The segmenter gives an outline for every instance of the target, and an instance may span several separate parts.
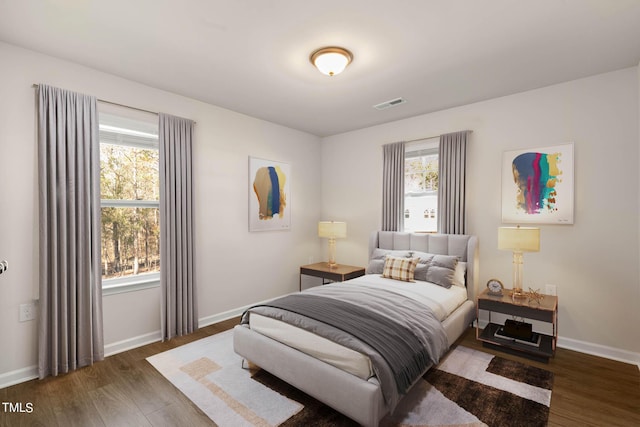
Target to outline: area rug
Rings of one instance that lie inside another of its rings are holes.
[[[437,367],[430,369],[402,400],[393,414],[383,419],[380,426],[543,426],[547,425],[553,380],[551,372],[458,345],[450,351]],[[147,358],[151,364],[192,401],[219,427],[263,426],[356,426],[353,421],[259,368],[243,366],[242,358],[233,352],[233,331],[229,330]]]

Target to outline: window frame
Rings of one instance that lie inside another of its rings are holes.
[[[439,137],[434,137],[405,144],[405,164],[408,159],[421,157],[428,155],[437,155],[439,161]],[[405,208],[402,217],[403,225],[403,230],[407,231],[407,229],[405,225],[407,217],[406,215],[408,208],[406,208],[407,192],[407,184],[405,179],[405,190],[403,195]],[[413,233],[438,233],[437,216],[437,212],[436,214],[436,230],[412,230],[408,231]],[[437,195],[439,190],[436,190],[436,197]],[[438,169],[438,176],[440,172]],[[438,211],[436,206],[436,211]]]
[[[145,113],[141,114],[129,109],[114,108],[109,105],[99,105],[100,145],[107,144],[149,150],[159,150],[159,127],[157,116]],[[116,278],[102,279],[102,292],[103,296],[160,287],[160,271]],[[156,126],[158,135],[153,135],[156,139],[155,144],[142,141],[135,141],[123,139],[115,129],[128,129],[132,135],[138,135],[148,138],[152,135],[123,127],[119,128],[109,125],[103,125],[100,114],[119,117],[126,121],[142,122]],[[104,208],[160,208],[160,200],[101,199],[100,204],[100,212]],[[103,141],[102,130],[116,135]]]

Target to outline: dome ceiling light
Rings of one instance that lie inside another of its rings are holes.
[[[313,52],[310,56],[311,63],[322,73],[329,76],[333,76],[341,73],[352,60],[354,55],[346,49],[339,47],[324,47]]]

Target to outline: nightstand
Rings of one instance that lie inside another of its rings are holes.
[[[477,298],[477,320],[481,309],[489,312],[489,322],[480,334],[478,322],[476,320],[476,338],[483,342],[483,346],[497,348],[504,351],[547,363],[555,353],[557,338],[558,316],[558,296],[544,295],[540,303],[533,301],[529,302],[528,298],[512,298],[507,289],[502,296],[494,296],[489,294],[486,288]],[[552,334],[548,335],[540,333],[540,344],[536,347],[530,343],[522,343],[513,339],[503,338],[495,336],[496,331],[504,325],[490,322],[492,312],[504,314],[522,318],[541,321],[551,324]]]
[[[318,263],[301,266],[300,271],[299,288],[301,292],[302,275],[317,277],[322,278],[322,285],[332,282],[340,282],[362,276],[366,273],[363,267],[344,265],[339,264],[334,267],[330,267],[326,261]]]

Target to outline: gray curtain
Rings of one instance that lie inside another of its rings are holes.
[[[102,317],[101,271],[100,256],[100,193],[98,120],[96,98],[44,85],[38,85],[38,108],[39,222],[39,305],[40,310],[38,338],[39,348],[39,377],[62,374],[104,359]]]
[[[402,231],[403,227],[404,203],[404,177],[405,145],[404,141],[396,143],[383,145],[383,195],[382,218],[382,231]]]
[[[192,144],[194,128],[194,121],[159,113],[160,184],[160,223],[162,311],[162,331],[163,339],[168,339],[195,331],[198,327],[196,288],[194,274],[194,222],[192,172]]]
[[[438,224],[438,232],[450,234],[466,234],[466,158],[468,131],[440,135],[439,153]]]

